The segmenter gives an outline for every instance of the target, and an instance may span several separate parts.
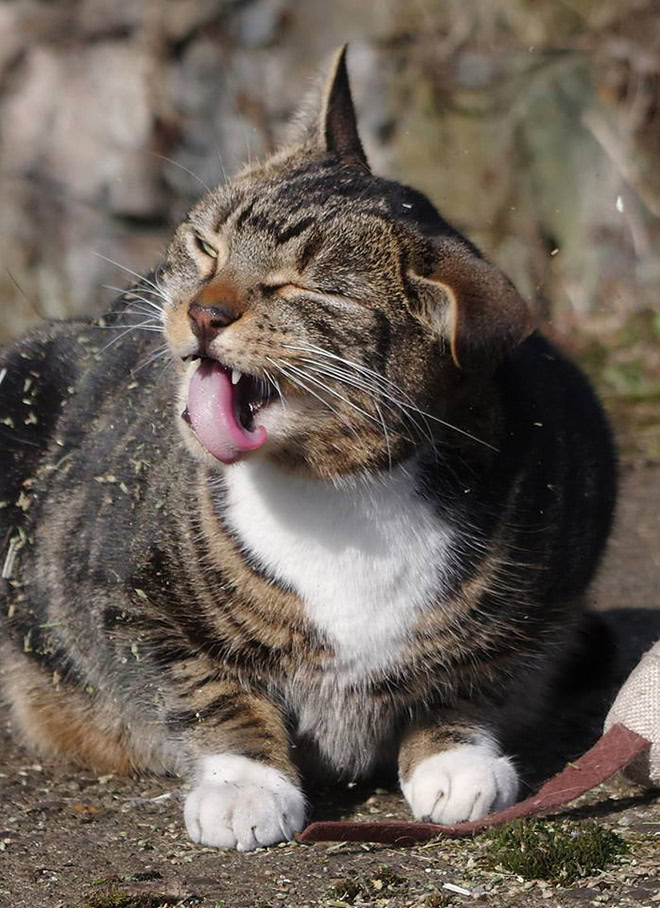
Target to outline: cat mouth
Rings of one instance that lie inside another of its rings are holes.
[[[256,424],[258,415],[274,399],[274,389],[263,379],[226,366],[215,359],[200,358],[199,364],[189,383],[186,406],[181,416],[192,430],[200,444],[215,458],[225,464],[234,463],[245,455],[264,446],[267,440],[267,432],[264,426]]]

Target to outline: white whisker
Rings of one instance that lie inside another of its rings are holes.
[[[278,380],[271,376],[269,372],[265,369],[263,369],[264,374],[277,393],[280,399],[283,409],[286,410],[286,402],[281,390]]]
[[[143,362],[133,370],[133,374],[137,374],[137,373],[153,364],[163,357],[167,355],[169,349],[167,344],[163,344],[158,346],[144,362]]]
[[[303,361],[310,364],[310,368],[316,373],[332,378],[347,386],[352,387],[370,396],[375,405],[375,396],[379,398],[383,404],[388,405],[388,410],[392,412],[392,405],[399,410],[401,419],[405,420],[419,436],[420,440],[426,439],[431,445],[435,445],[435,440],[425,419],[426,433],[422,430],[417,420],[411,415],[407,406],[396,399],[389,393],[384,391],[362,377],[348,374],[343,370],[311,360],[305,359]]]
[[[159,325],[162,329],[162,322],[154,316],[153,310],[140,306],[136,306],[134,307],[121,309],[120,315],[133,315],[145,317],[151,321],[154,324]]]
[[[119,330],[124,329],[125,333],[138,329],[143,330],[148,330],[162,332],[162,326],[151,317],[143,322],[132,324],[121,323],[115,324],[97,324],[90,326],[95,329],[104,330]],[[139,317],[143,317],[144,313],[136,312],[131,314]]]
[[[345,359],[313,345],[304,344],[304,346],[286,345],[287,349],[316,353],[344,363],[350,367],[369,375],[376,380],[395,389],[405,398],[412,399],[399,386],[384,377],[361,365]],[[465,430],[451,423],[421,409],[413,403],[407,404],[404,400],[399,403],[426,420],[431,420],[464,436],[492,450],[497,451],[496,447]]]
[[[123,288],[112,285],[103,284],[101,286],[105,289],[111,290],[116,292],[122,296],[131,296],[136,295],[136,291],[142,293],[146,293],[161,298],[162,295],[160,291],[154,290],[148,287],[143,287],[136,284],[129,287],[125,287]]]
[[[290,374],[285,366],[269,357],[265,358],[286,378],[294,385],[302,388],[342,420],[353,433],[359,441],[360,439],[358,434],[346,416],[342,414],[326,400],[315,392],[298,377]]]
[[[110,285],[101,285],[106,289],[120,292],[120,298],[130,303],[135,300],[138,300],[148,306],[162,316],[163,311],[163,307],[153,300],[145,298],[142,294],[146,292],[154,295],[154,291],[151,291],[145,288],[141,288],[139,293],[134,290],[135,289],[121,291],[117,288]]]
[[[187,173],[199,182],[207,192],[211,192],[210,188],[202,178],[184,165],[177,161],[159,153],[151,151],[152,155],[177,167]]]
[[[383,417],[382,411],[379,405],[374,401],[374,405],[379,415],[380,421],[381,422],[387,451],[389,467],[389,471],[392,472],[392,462],[391,449],[388,430],[385,421]]]
[[[426,439],[432,447],[437,458],[437,449],[435,440],[427,419],[422,416],[424,430],[420,425],[419,421],[410,413],[410,406],[392,395],[390,388],[394,388],[410,400],[413,400],[393,383],[374,372],[328,352],[308,345],[314,350],[332,359],[333,364],[321,363],[317,360],[303,359],[304,362],[312,364],[315,371],[326,374],[345,384],[359,389],[373,397],[377,395],[383,402],[388,404],[390,411],[393,404],[400,412],[401,416],[419,436],[420,440]],[[344,363],[350,366],[352,372],[347,374],[343,367]],[[385,389],[379,386],[385,384]],[[305,348],[293,348],[305,350]]]
[[[152,287],[154,291],[160,294],[162,293],[161,289],[154,283],[138,273],[116,261],[94,250],[92,254],[136,277],[140,281],[145,283],[149,286]]]
[[[121,339],[135,330],[141,330],[149,332],[160,332],[160,328],[141,325],[125,327],[118,336],[114,338],[96,353],[97,356],[102,354],[108,349]],[[95,325],[94,328],[101,330],[116,330],[125,326],[107,326]]]
[[[286,362],[287,367],[294,370],[298,374],[302,375],[306,380],[310,381],[323,390],[328,393],[339,399],[374,423],[379,424],[378,419],[363,409],[352,402],[347,398],[330,388],[322,382],[310,375],[309,373],[287,361]]]
[[[219,146],[216,146],[216,149],[220,163],[221,168],[223,175],[224,182],[226,183],[228,182],[228,178],[224,163],[223,157],[221,152]]]

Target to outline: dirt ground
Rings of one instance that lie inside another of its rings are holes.
[[[660,904],[660,798],[617,779],[588,794],[562,815],[580,820],[591,817],[615,829],[630,844],[629,852],[606,870],[567,886],[530,881],[488,866],[485,837],[395,849],[375,845],[289,844],[245,855],[203,848],[186,841],[179,782],[169,779],[122,780],[39,763],[12,744],[6,714],[0,712],[0,906],[11,908],[98,908],[109,906],[152,908],[163,905],[198,905],[210,908],[345,908],[350,905],[431,908],[479,901],[495,908],[571,906],[577,904],[650,907]],[[616,670],[619,680],[660,634],[660,466],[648,462],[624,467],[617,529],[594,594],[595,603],[623,645]],[[547,776],[594,741],[613,689],[603,685],[579,701],[553,707],[542,734],[519,758],[531,764],[528,779]],[[379,788],[325,793],[316,800],[315,817],[406,818],[401,795]]]

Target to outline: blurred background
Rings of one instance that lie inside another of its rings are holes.
[[[125,286],[132,277],[119,266],[141,273],[156,263],[174,224],[203,191],[247,160],[271,151],[302,94],[334,46],[350,40],[349,64],[364,142],[375,170],[425,190],[444,215],[506,270],[545,320],[547,330],[578,356],[596,382],[622,431],[625,457],[660,461],[660,0],[239,0],[4,0],[0,4],[0,342],[42,318],[102,311],[114,295],[102,285]]]

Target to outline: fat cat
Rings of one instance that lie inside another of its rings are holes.
[[[509,723],[537,701],[572,642],[610,525],[615,492],[615,462],[607,423],[583,375],[537,332],[524,300],[505,276],[444,220],[420,192],[372,174],[358,134],[343,49],[314,100],[305,103],[282,150],[205,195],[179,226],[161,264],[122,296],[104,319],[44,324],[2,352],[0,510],[4,551],[1,647],[2,685],[16,735],[40,753],[115,773],[149,771],[175,773],[191,782],[184,813],[188,833],[196,843],[247,850],[289,839],[304,827],[306,809],[303,779],[310,773],[352,780],[383,766],[397,766],[402,791],[414,816],[443,824],[477,818],[516,800],[519,773],[500,743]]]

